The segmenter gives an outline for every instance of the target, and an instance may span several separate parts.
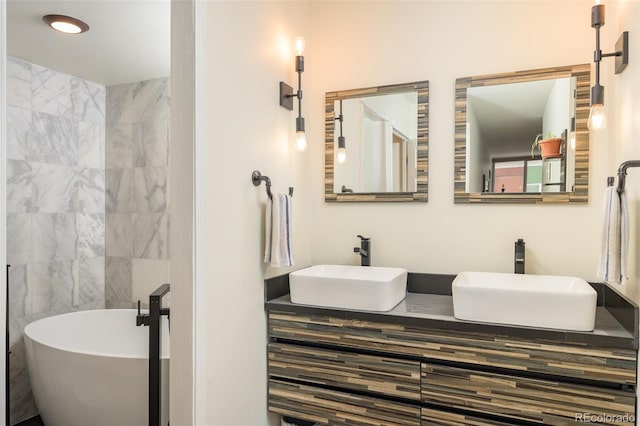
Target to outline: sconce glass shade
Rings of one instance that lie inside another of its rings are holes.
[[[345,148],[339,148],[337,152],[337,162],[342,164],[343,163],[346,161],[346,152]]]
[[[305,130],[305,122],[303,117],[296,117],[296,147],[298,151],[305,151],[307,147],[307,144]]]
[[[297,132],[296,133],[296,149],[299,151],[305,151],[307,148],[307,144],[306,135],[304,131],[299,131]]]
[[[338,163],[343,163],[345,162],[347,157],[346,152],[346,141],[344,136],[339,136],[338,141],[338,147],[337,154],[336,158]]]
[[[591,97],[590,101],[591,107],[587,125],[590,130],[596,130],[605,128],[607,123],[606,119],[606,115],[604,111],[604,87],[600,85],[597,80],[596,83],[591,89]]]
[[[305,40],[301,37],[297,37],[294,42],[294,46],[297,56],[303,56],[305,44]]]
[[[590,130],[596,130],[605,128],[607,124],[606,114],[604,110],[604,105],[592,105],[589,116],[587,125]]]

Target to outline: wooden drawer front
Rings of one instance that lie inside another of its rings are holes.
[[[280,415],[287,415],[327,425],[337,425],[341,424],[379,426],[386,425],[409,426],[420,426],[420,406],[387,401],[381,399],[356,395],[309,386],[278,381],[274,379],[269,380],[268,400],[269,410]]]
[[[269,333],[272,337],[309,342],[324,343],[343,347],[376,350],[437,360],[451,361],[516,370],[520,372],[531,372],[625,384],[636,384],[636,351],[627,349],[588,348],[584,346],[552,343],[542,343],[502,336],[454,331],[439,331],[396,324],[381,323],[322,316],[314,316],[285,312],[269,311]]]
[[[268,376],[293,379],[302,381],[354,390],[379,393],[389,396],[400,397],[420,401],[420,362],[365,355],[286,344],[270,343],[268,349]]]
[[[585,413],[610,416],[613,423],[597,423],[599,424],[633,425],[633,422],[625,422],[611,416],[631,416],[635,414],[635,393],[543,380],[480,372],[465,369],[427,364],[422,365],[422,399],[424,403],[507,417],[516,420],[524,420],[547,425],[576,425],[576,414]]]
[[[425,426],[510,426],[513,424],[490,420],[482,419],[477,417],[437,410],[434,409],[422,408],[422,424]]]

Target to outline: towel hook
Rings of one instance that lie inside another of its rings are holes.
[[[640,160],[631,160],[622,163],[619,167],[617,172],[618,178],[618,182],[617,191],[620,195],[624,191],[626,180],[627,169],[629,168],[640,167]],[[613,177],[608,177],[607,182],[609,187],[613,185]]]
[[[271,179],[267,176],[262,175],[260,171],[254,169],[251,176],[252,182],[255,187],[260,186],[261,182],[264,181],[266,186],[266,192],[270,199],[274,199],[271,190]],[[292,197],[293,195],[293,187],[289,187],[289,196]]]

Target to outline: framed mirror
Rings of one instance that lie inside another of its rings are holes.
[[[587,126],[590,104],[590,64],[577,65],[462,78],[456,79],[454,199],[456,203],[586,203],[588,199],[589,149],[589,131]],[[553,137],[559,147],[550,153],[540,149]]]
[[[325,98],[325,202],[387,202],[428,201],[428,81],[416,82],[342,91],[328,92]]]

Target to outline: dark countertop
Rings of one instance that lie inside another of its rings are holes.
[[[433,294],[422,292],[412,292],[411,287],[405,299],[390,311],[384,312],[376,312],[295,304],[291,302],[288,292],[265,302],[265,309],[344,318],[352,318],[358,320],[408,324],[433,329],[483,333],[520,338],[542,340],[561,343],[583,344],[593,346],[632,349],[638,349],[637,322],[632,330],[620,323],[612,313],[619,309],[616,305],[610,310],[601,303],[597,305],[595,329],[590,332],[570,331],[468,321],[456,319],[453,314],[453,305],[452,296],[447,294]],[[633,312],[637,312],[637,306],[630,306]],[[288,291],[288,277],[286,285]]]

